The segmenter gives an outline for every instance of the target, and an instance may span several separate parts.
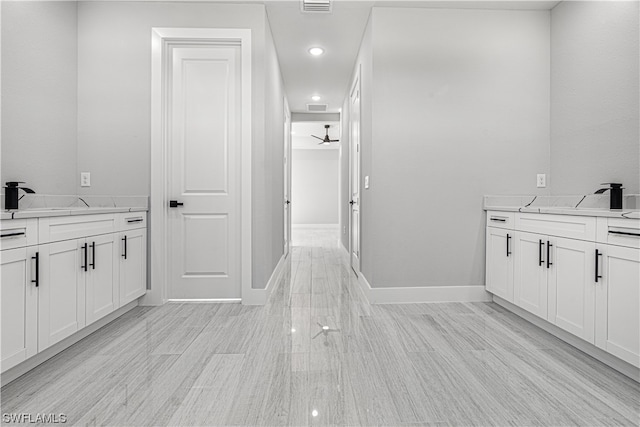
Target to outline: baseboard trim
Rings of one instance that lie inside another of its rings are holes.
[[[572,334],[525,310],[501,298],[494,295],[493,300],[495,303],[517,315],[527,321],[562,340],[581,351],[594,358],[635,381],[640,383],[640,369],[612,355],[590,343],[586,342]]]
[[[409,287],[393,287],[375,288],[371,287],[365,277],[361,274],[359,280],[366,296],[371,304],[394,304],[417,303],[471,302],[478,302],[491,301],[491,297],[485,290],[485,286],[443,286]]]
[[[85,338],[137,306],[139,301],[135,300],[109,314],[61,341],[2,373],[0,376],[0,382],[3,387],[15,380],[74,344]]]
[[[245,298],[243,295],[242,304],[245,305],[265,305],[278,282],[281,278],[285,268],[284,268],[287,262],[286,257],[283,255],[280,259],[270,277],[264,289],[251,289],[249,293]]]
[[[362,272],[357,274],[359,286],[365,297],[370,304],[394,304],[417,303],[463,302],[486,302],[491,301],[491,294],[485,291],[485,285],[477,286],[436,286],[414,287],[372,287]],[[341,245],[342,255],[349,264],[349,256],[348,249]]]

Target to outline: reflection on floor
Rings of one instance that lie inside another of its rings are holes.
[[[186,425],[465,425],[638,425],[640,409],[639,385],[492,303],[369,305],[362,298],[344,251],[339,249],[337,232],[325,230],[295,230],[295,242],[285,276],[264,308],[232,304],[170,304],[155,308],[139,307],[2,389],[2,413],[66,414],[70,425]]]

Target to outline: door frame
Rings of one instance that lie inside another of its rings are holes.
[[[168,47],[175,44],[195,43],[216,45],[233,44],[240,46],[241,68],[241,116],[240,137],[241,147],[239,152],[241,173],[240,186],[241,197],[240,222],[241,226],[240,257],[241,297],[243,304],[252,304],[258,295],[253,295],[251,266],[252,256],[251,166],[251,126],[252,122],[251,111],[252,102],[251,81],[252,76],[251,55],[251,29],[195,28],[152,28],[151,100],[150,231],[149,237],[150,271],[149,278],[151,286],[142,301],[143,305],[162,305],[167,301],[168,257],[168,243],[167,220],[169,195],[167,189],[168,148],[167,115],[168,106],[167,95],[168,81],[166,72],[168,65]]]
[[[284,213],[284,236],[288,237],[284,244],[284,257],[287,257],[291,250],[291,204],[289,204],[287,208],[286,203],[291,197],[291,171],[292,173],[291,162],[292,149],[291,146],[292,141],[291,130],[291,114],[287,98],[283,96],[284,132],[284,189],[283,187],[284,194],[283,196],[285,205],[283,209]],[[288,216],[286,214],[288,208]],[[286,198],[288,194],[289,199]]]
[[[358,114],[358,143],[361,147],[361,114],[362,110],[361,105],[362,100],[361,83],[361,67],[359,64],[349,92],[349,99],[348,101],[349,109],[349,197],[350,201],[353,194],[353,162],[356,161],[358,165],[358,200],[360,215],[361,219],[361,202],[362,198],[360,194],[362,190],[360,183],[361,165],[361,150],[357,149],[357,154],[355,159],[352,158],[353,151],[352,146],[354,142],[352,136],[353,116],[352,104],[351,100],[355,90],[359,91],[360,100],[358,106],[359,109]],[[358,259],[358,266],[357,271],[353,267],[352,259],[353,247],[353,208],[350,204],[349,209],[349,265],[356,275],[360,277],[361,271],[361,250]],[[358,221],[358,248],[360,248],[360,241],[361,221]]]

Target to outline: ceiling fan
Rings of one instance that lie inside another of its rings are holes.
[[[327,145],[331,143],[332,142],[338,142],[339,140],[340,139],[332,140],[330,139],[328,135],[328,130],[330,127],[330,125],[326,124],[328,125],[324,125],[324,126],[326,130],[326,134],[324,138],[321,138],[314,135],[310,135],[313,136],[315,138],[319,139],[323,142],[317,144],[320,145]]]

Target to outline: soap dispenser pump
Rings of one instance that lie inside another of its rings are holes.
[[[605,191],[610,190],[610,210],[621,210],[623,203],[623,189],[622,184],[618,183],[604,183],[600,185],[609,185],[610,187],[597,190],[594,194],[603,194]]]
[[[13,210],[18,209],[18,200],[19,202],[18,191],[21,189],[27,193],[36,193],[29,188],[23,187],[19,187],[19,184],[23,184],[25,182],[7,182],[5,189],[5,209],[9,210]]]

